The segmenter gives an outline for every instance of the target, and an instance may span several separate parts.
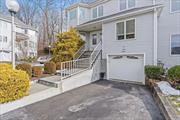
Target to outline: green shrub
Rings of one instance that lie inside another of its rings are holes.
[[[34,66],[33,68],[32,66],[32,75],[35,77],[41,77],[42,75],[42,68],[38,66]]]
[[[146,65],[148,66],[145,66],[145,71],[146,77],[148,77],[150,79],[160,79],[160,76],[163,75],[164,71],[164,69],[162,67],[150,65]]]
[[[28,74],[24,71],[18,70],[9,69],[9,65],[4,65],[8,67],[5,69],[1,69],[0,72],[0,103],[4,103],[16,100],[21,98],[27,95],[28,95],[29,85],[30,85],[29,80]],[[1,63],[0,65],[1,67]]]
[[[46,64],[45,62],[44,68],[44,72],[50,74],[55,74],[56,72],[56,64],[53,62],[47,62]]]
[[[30,64],[24,63],[22,64],[18,64],[16,67],[17,70],[21,70],[26,71],[26,72],[29,76],[31,79],[32,75],[32,68]]]
[[[176,65],[178,66],[175,66],[169,69],[168,72],[168,79],[175,82],[178,81],[180,81],[180,65]]]

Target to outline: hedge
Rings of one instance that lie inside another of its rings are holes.
[[[4,65],[0,64],[0,68],[2,66],[7,66],[5,67],[4,68],[0,70],[0,103],[4,103],[16,100],[21,98],[27,95],[28,95],[29,86],[30,86],[28,74],[26,72],[19,70],[14,70],[9,68],[9,65]]]
[[[178,66],[175,66],[169,69],[168,72],[168,79],[172,81],[180,81],[180,65],[176,65]]]
[[[53,62],[48,62],[44,64],[44,72],[48,74],[55,74],[56,72],[56,64]]]
[[[33,68],[32,66],[32,75],[35,77],[41,77],[42,75],[42,68],[38,66],[34,66]]]
[[[24,63],[22,64],[18,64],[16,67],[17,70],[21,70],[26,71],[26,72],[29,76],[31,79],[32,75],[32,68],[30,64]]]
[[[150,79],[160,79],[160,76],[163,75],[164,71],[164,69],[162,67],[158,66],[151,65],[147,65],[146,67],[145,65],[145,71],[146,77],[148,77]]]

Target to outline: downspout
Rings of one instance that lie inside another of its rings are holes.
[[[154,30],[154,36],[153,34],[154,38],[153,44],[154,42],[153,47],[154,45],[153,50],[154,50],[153,53],[153,64],[156,65],[157,65],[157,54],[158,50],[157,52],[158,45],[157,47],[158,41],[157,42],[158,38],[158,34],[157,36],[158,29],[158,25],[157,14],[157,10],[158,9],[154,8],[154,17],[153,15],[154,19],[154,28],[153,32]],[[156,0],[153,0],[153,5],[157,4],[156,3]]]

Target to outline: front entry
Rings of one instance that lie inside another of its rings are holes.
[[[137,82],[144,83],[144,55],[138,55],[131,54],[127,55],[112,55],[108,56],[108,67],[109,75],[109,79],[118,80],[126,81]]]
[[[100,40],[102,40],[102,32],[100,31],[96,31],[98,32],[93,32],[89,35],[91,36],[90,41],[90,50],[93,51],[95,47],[96,47]]]

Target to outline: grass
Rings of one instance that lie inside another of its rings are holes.
[[[176,110],[178,114],[179,115],[180,115],[180,111],[178,111],[178,108],[180,108],[180,101],[177,100],[177,98],[180,98],[180,96],[172,96],[168,97],[168,98],[173,106]]]

